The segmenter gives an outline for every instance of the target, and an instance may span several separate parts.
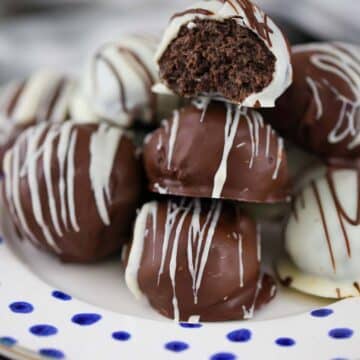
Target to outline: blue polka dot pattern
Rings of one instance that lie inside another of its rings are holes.
[[[101,319],[101,315],[93,313],[84,313],[80,314],[77,314],[72,317],[72,322],[73,322],[81,326],[87,326],[92,325],[99,321]]]
[[[43,337],[47,336],[51,336],[57,334],[58,332],[57,328],[51,325],[43,324],[38,324],[40,325],[35,325],[31,327],[30,327],[29,331],[34,335]]]
[[[352,337],[354,332],[353,331],[353,330],[346,328],[336,328],[329,331],[329,336],[335,339],[347,339]]]
[[[333,310],[325,308],[322,309],[318,309],[311,312],[311,315],[314,317],[319,317],[319,318],[331,316],[329,315],[333,314]]]
[[[30,313],[34,311],[34,309],[33,305],[27,302],[14,302],[9,305],[10,310],[15,313],[19,313],[24,314]]]
[[[1,337],[0,340],[0,345],[1,345],[5,346],[10,347],[16,344],[17,342],[14,338],[10,337]]]
[[[56,290],[52,292],[52,296],[57,299],[64,301],[68,301],[72,299],[73,298],[69,295],[61,291]]]
[[[234,354],[225,352],[221,352],[223,353],[219,353],[212,355],[210,359],[213,360],[235,360],[236,358],[236,356]]]
[[[238,329],[240,330],[235,330],[226,335],[228,336],[227,337],[230,341],[235,342],[247,342],[252,339],[251,338],[252,335],[250,330],[246,329]]]
[[[187,343],[179,341],[172,341],[165,344],[165,348],[170,351],[177,352],[181,352],[186,350],[190,347],[189,346]]]
[[[3,242],[3,238],[4,237],[0,236],[0,244],[4,243]]]
[[[39,354],[48,358],[57,359],[64,359],[65,357],[64,353],[62,351],[55,349],[48,348],[44,348],[39,350]]]
[[[198,323],[180,323],[180,326],[184,328],[198,328],[202,327],[202,324]]]
[[[113,333],[112,334],[113,339],[120,341],[126,341],[130,339],[131,337],[131,336],[128,332],[122,331],[118,331]]]
[[[287,347],[293,346],[297,343],[292,338],[282,337],[283,338],[279,338],[275,341],[277,345],[285,347]]]

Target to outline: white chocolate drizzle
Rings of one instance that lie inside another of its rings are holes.
[[[108,126],[102,123],[98,128],[98,130],[92,134],[90,144],[90,152],[91,156],[90,167],[90,177],[98,211],[102,220],[105,225],[110,225],[110,220],[107,208],[107,204],[111,203],[110,180],[115,158],[122,135],[122,131],[117,128]]]
[[[179,126],[179,119],[180,115],[178,110],[175,110],[174,112],[172,121],[171,126],[169,141],[168,158],[168,169],[171,169],[171,163],[175,145],[177,134]]]
[[[322,103],[320,97],[319,91],[317,87],[317,83],[310,77],[309,76],[305,78],[309,86],[313,93],[314,98],[317,110],[317,112],[316,119],[318,120],[322,117],[323,113],[323,108]]]
[[[76,209],[76,188],[77,166],[76,159],[79,128],[68,122],[61,125],[47,125],[43,123],[28,129],[20,137],[13,148],[9,150],[4,159],[5,187],[6,196],[10,211],[14,216],[21,229],[31,240],[37,242],[27,222],[24,211],[19,187],[21,181],[26,181],[29,191],[31,202],[32,216],[41,230],[44,238],[49,246],[58,253],[60,252],[54,237],[64,237],[64,230],[80,231]],[[121,130],[103,125],[99,125],[90,136],[89,143],[89,167],[88,171],[94,197],[94,202],[100,217],[105,225],[110,224],[107,206],[111,205],[110,178],[116,153],[121,139]],[[39,166],[44,175],[46,197],[42,198],[42,188],[39,182],[42,178],[39,174]],[[52,178],[55,159],[59,168],[58,178]],[[50,222],[45,218],[46,214],[50,214]],[[19,154],[24,154],[22,158]]]
[[[236,234],[236,235],[238,239],[238,247],[239,269],[240,287],[243,288],[244,286],[244,271],[243,252],[243,242],[242,235],[240,234]]]
[[[191,221],[188,229],[187,244],[187,251],[188,267],[192,280],[192,285],[194,300],[194,304],[198,304],[198,293],[201,287],[202,282],[205,269],[209,256],[216,229],[222,210],[222,202],[212,202],[203,225],[200,224],[201,208],[201,202],[197,199],[191,200],[181,199],[179,204],[168,199],[167,203],[166,216],[164,226],[164,235],[162,239],[161,257],[160,264],[157,275],[157,282],[159,286],[166,264],[166,259],[170,256],[168,269],[173,292],[172,302],[174,318],[176,320],[180,319],[180,312],[178,300],[176,294],[176,272],[178,268],[177,263],[178,251],[180,246],[179,242],[185,219],[191,214]],[[139,214],[135,224],[133,244],[131,248],[127,267],[125,273],[125,277],[127,285],[134,295],[138,298],[143,297],[138,281],[138,273],[140,268],[146,234],[146,225],[151,216],[153,223],[153,241],[156,241],[157,214],[157,203],[153,202],[143,206]],[[170,245],[171,238],[174,239]]]
[[[256,232],[257,250],[257,259],[259,263],[261,263],[261,259],[262,253],[261,255],[262,250],[261,245],[261,225],[259,224],[257,224],[256,228]]]
[[[221,202],[213,202],[208,213],[203,227],[200,226],[201,205],[200,200],[196,199],[193,203],[193,212],[191,222],[189,229],[188,238],[187,254],[188,258],[189,269],[192,279],[192,284],[194,299],[194,304],[198,304],[198,294],[203,277],[204,270],[206,265],[210,250],[216,227],[222,210],[222,206]],[[195,255],[193,252],[192,247],[195,246]],[[205,239],[205,243],[203,243]]]
[[[70,79],[47,70],[43,70],[35,73],[25,81],[12,82],[0,91],[0,132],[5,135],[11,130],[12,126],[19,125],[31,125],[42,122],[58,123],[66,120],[68,116],[70,101],[74,88],[74,84]]]
[[[280,136],[278,139],[277,157],[276,161],[276,165],[275,170],[273,174],[273,180],[276,180],[278,177],[281,166],[283,160],[284,152],[283,153],[284,147],[284,141]]]
[[[317,119],[320,120],[325,114],[324,104],[321,97],[322,93],[321,90],[326,89],[334,94],[335,101],[339,102],[340,108],[337,120],[334,127],[328,134],[328,143],[335,144],[343,141],[349,136],[352,140],[348,142],[347,148],[351,150],[360,145],[360,48],[349,44],[341,43],[322,43],[297,46],[294,49],[294,53],[311,52],[310,63],[317,69],[323,73],[322,77],[319,81],[315,81],[311,76],[307,76],[306,80],[313,94],[314,101],[317,108]],[[353,96],[349,96],[341,92],[340,88],[337,88],[335,83],[326,78],[327,75],[338,77],[346,84]]]
[[[226,121],[224,129],[225,135],[224,145],[222,158],[218,169],[215,175],[212,196],[212,198],[220,198],[223,190],[224,185],[226,181],[227,175],[227,168],[228,158],[231,150],[233,146],[239,123],[240,118],[243,113],[242,109],[237,106],[235,107],[229,104],[226,104],[227,110],[226,117]]]
[[[254,312],[256,307],[256,303],[261,290],[262,290],[263,278],[263,274],[261,274],[258,280],[254,296],[253,301],[251,306],[247,309],[245,305],[242,306],[243,312],[243,316],[245,320],[252,319],[254,315]]]
[[[154,189],[160,194],[162,195],[166,195],[168,192],[168,188],[164,187],[162,187],[159,183],[155,183],[154,185]]]
[[[152,203],[145,204],[138,215],[135,223],[133,240],[130,251],[127,266],[125,272],[125,280],[128,287],[137,299],[142,299],[143,295],[138,282],[138,274],[140,267],[143,253],[145,237],[145,232],[148,218],[149,214],[152,218],[154,231],[153,237],[155,238],[156,224],[157,219],[152,216],[157,213],[157,202],[150,202]]]

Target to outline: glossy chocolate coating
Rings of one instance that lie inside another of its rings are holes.
[[[287,161],[283,146],[283,140],[277,136],[270,126],[265,125],[260,114],[249,109],[242,109],[233,105],[214,102],[208,105],[191,105],[175,112],[173,118],[165,123],[146,140],[144,150],[144,161],[150,190],[157,193],[194,197],[219,198],[250,202],[261,202],[272,203],[286,200],[288,196],[288,178]]]
[[[294,46],[292,58],[294,71],[294,79],[293,84],[289,89],[278,101],[275,109],[264,112],[266,118],[285,138],[290,139],[305,149],[325,159],[334,158],[354,158],[360,156],[360,47],[344,43],[315,43],[306,45]]]
[[[121,130],[104,125],[76,125],[71,122],[52,125],[41,124],[30,128],[23,132],[12,147],[6,154],[4,160],[4,183],[3,187],[5,202],[11,218],[22,236],[39,247],[55,254],[65,261],[84,262],[94,261],[119,251],[123,243],[129,240],[132,224],[139,201],[142,177],[141,167],[135,153],[135,146]]]
[[[126,283],[135,296],[147,298],[152,306],[164,316],[178,320],[219,321],[248,319],[253,316],[255,310],[275,297],[276,287],[270,276],[260,274],[261,251],[260,238],[256,224],[248,217],[240,212],[239,207],[219,201],[203,201],[183,198],[174,200],[166,200],[145,204],[140,212],[136,221],[133,240],[126,268]]]

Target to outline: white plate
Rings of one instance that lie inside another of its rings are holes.
[[[279,294],[273,302],[258,312],[253,320],[249,321],[210,324],[206,323],[195,327],[186,327],[163,318],[145,304],[136,303],[125,286],[119,257],[96,265],[63,265],[56,259],[33,248],[28,243],[10,239],[8,234],[0,246],[0,345],[0,353],[7,354],[15,359],[35,359],[37,354],[46,354],[54,358],[81,359],[200,359],[223,360],[264,358],[271,359],[354,359],[360,355],[360,299],[351,299],[333,304],[280,287]],[[267,238],[263,242],[268,265],[279,250],[279,237],[274,229],[266,229]],[[326,309],[315,312],[310,311],[316,308]],[[66,294],[53,293],[60,290]]]

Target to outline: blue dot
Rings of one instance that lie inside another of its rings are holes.
[[[236,358],[236,356],[234,354],[225,352],[221,352],[223,353],[218,353],[211,356],[210,360],[235,360]]]
[[[324,308],[322,309],[318,309],[311,312],[311,315],[314,317],[327,317],[331,315],[334,311],[332,309],[328,309]]]
[[[46,357],[54,359],[61,359],[65,358],[65,356],[63,352],[59,350],[50,348],[39,349],[39,354]]]
[[[127,332],[123,331],[112,332],[112,338],[119,341],[126,341],[130,339],[131,338],[131,334]]]
[[[61,291],[55,290],[57,291],[53,291],[52,294],[53,297],[63,301],[68,301],[72,299],[73,298],[69,295]]]
[[[58,331],[57,328],[51,325],[43,324],[38,324],[40,325],[35,325],[31,327],[29,329],[31,333],[37,336],[51,336],[57,334]]]
[[[179,325],[184,328],[198,328],[202,327],[202,324],[198,323],[183,323],[185,322],[179,324]]]
[[[286,347],[294,346],[296,344],[295,340],[291,339],[293,338],[288,338],[284,337],[283,338],[279,338],[275,341],[277,345],[281,346]]]
[[[2,242],[4,241],[2,236],[0,236],[0,244],[4,243]]]
[[[27,302],[14,302],[9,305],[10,310],[15,313],[20,313],[24,314],[33,312],[34,308],[33,305]]]
[[[251,339],[252,335],[250,330],[246,329],[238,329],[240,330],[235,330],[226,335],[228,336],[227,337],[230,341],[235,342],[247,342]]]
[[[346,328],[336,328],[329,331],[329,336],[335,339],[347,339],[352,337],[354,332],[353,331],[353,330]]]
[[[179,341],[172,341],[165,344],[165,348],[170,351],[177,352],[181,352],[186,350],[190,347],[189,346],[187,343]]]
[[[5,346],[10,347],[16,344],[17,342],[14,338],[10,337],[1,337],[0,340],[0,345],[1,345]]]
[[[101,319],[101,315],[93,313],[83,313],[81,314],[77,314],[72,317],[72,322],[82,326],[87,326],[92,325],[99,321]]]

